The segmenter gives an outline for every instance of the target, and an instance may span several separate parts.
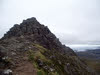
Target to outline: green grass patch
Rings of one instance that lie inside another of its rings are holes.
[[[47,73],[42,70],[38,70],[37,73],[37,75],[49,75]]]
[[[37,75],[59,75],[58,71],[62,71],[61,70],[60,68],[62,67],[59,68],[59,65],[57,65],[54,67],[52,68],[56,69],[52,72],[49,70],[44,69],[43,67],[39,67],[39,63],[38,65],[37,61],[39,58],[42,62],[43,60],[43,63],[44,65],[49,67],[50,68],[51,68],[53,64],[57,64],[56,61],[57,62],[55,59],[56,62],[54,63],[54,60],[51,59],[47,58],[49,57],[44,54],[48,52],[49,55],[51,56],[53,54],[49,53],[49,49],[47,52],[47,49],[37,44],[34,44],[34,46],[35,46],[37,50],[29,50],[28,53],[28,57],[30,61],[32,61],[33,64],[37,71]]]

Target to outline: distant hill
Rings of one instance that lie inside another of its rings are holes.
[[[77,52],[76,53],[79,57],[91,59],[100,59],[100,49],[91,49],[93,50],[89,50]]]

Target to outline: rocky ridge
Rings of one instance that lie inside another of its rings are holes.
[[[4,75],[6,69],[6,72],[10,72],[6,75],[11,75],[11,74],[16,75],[16,74],[21,75],[57,75],[95,75],[95,74],[92,70],[88,68],[86,64],[82,63],[83,62],[79,59],[71,48],[67,47],[64,45],[62,45],[58,38],[48,29],[48,27],[41,24],[33,17],[23,21],[20,25],[16,24],[5,34],[3,38],[1,38],[0,43],[0,71],[1,75]],[[29,67],[31,66],[29,65],[33,65],[33,67]],[[10,73],[11,71],[13,73]],[[26,70],[29,69],[31,70]],[[25,65],[26,63],[26,67]],[[29,66],[27,66],[28,64]]]

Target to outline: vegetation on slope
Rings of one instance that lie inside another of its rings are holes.
[[[58,74],[57,70],[54,69],[53,62],[51,60],[44,56],[44,54],[47,50],[41,46],[37,44],[35,44],[35,47],[39,49],[37,51],[29,50],[28,53],[29,61],[31,61],[35,67],[37,71],[37,75],[59,75],[59,72]]]
[[[100,60],[96,59],[97,60],[93,59],[92,59],[80,57],[80,59],[86,63],[86,65],[87,65],[91,68],[97,73],[100,74]]]
[[[38,75],[72,75],[69,73],[75,74],[73,75],[78,75],[76,74],[81,75],[86,75],[84,74],[88,75],[89,73],[90,72],[86,72],[85,68],[86,69],[85,65],[81,66],[79,66],[83,64],[79,63],[82,61],[80,61],[75,57],[77,56],[71,56],[63,55],[60,53],[54,50],[48,50],[45,48],[37,44],[33,44],[33,47],[34,45],[36,50],[30,50],[27,52],[28,54],[29,61],[33,63],[34,67],[36,68],[37,74]],[[81,68],[82,70],[80,73]],[[77,63],[76,61],[77,59]]]

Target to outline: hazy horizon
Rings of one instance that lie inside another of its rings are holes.
[[[100,4],[100,0],[0,0],[0,39],[15,23],[19,24],[23,21],[22,20],[32,17],[36,17],[39,22],[49,27],[52,32],[59,38],[62,43],[67,44],[80,44],[99,45],[100,43],[100,34],[99,36],[100,28]]]
[[[94,45],[82,44],[75,44],[71,45],[65,45],[71,48],[75,51],[84,51],[89,50],[100,49],[100,45]]]

